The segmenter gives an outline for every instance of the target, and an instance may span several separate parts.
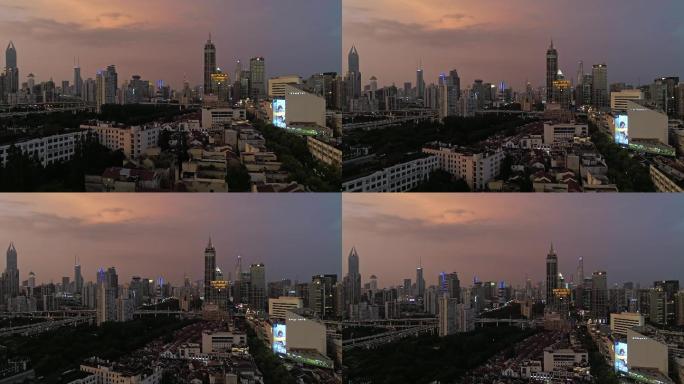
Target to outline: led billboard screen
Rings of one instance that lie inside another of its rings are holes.
[[[628,358],[628,353],[627,344],[624,342],[616,341],[614,345],[615,360],[615,370],[621,372],[628,372],[628,368],[627,364]]]
[[[282,128],[286,128],[286,101],[283,99],[275,99],[272,103],[273,115],[273,119],[272,124],[277,127]]]
[[[272,348],[275,353],[286,354],[286,324],[273,324],[273,337]]]
[[[627,115],[617,115],[614,120],[615,122],[615,143],[623,145],[629,145],[629,120]]]

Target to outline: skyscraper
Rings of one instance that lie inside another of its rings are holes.
[[[324,319],[334,316],[335,312],[335,305],[334,288],[337,282],[337,275],[326,274],[328,275],[318,275],[312,276],[312,280],[309,289],[309,307],[320,317]]]
[[[592,106],[598,109],[605,109],[609,107],[609,99],[608,76],[606,64],[594,64],[592,70],[592,86],[591,90]]]
[[[6,254],[6,268],[3,277],[3,289],[5,297],[16,297],[19,293],[19,273],[17,261],[18,255],[14,243],[10,241]]]
[[[83,94],[82,89],[83,82],[81,76],[81,70],[80,66],[77,62],[74,68],[74,96],[78,97],[83,98]]]
[[[590,308],[592,317],[596,320],[601,321],[605,323],[607,321],[608,313],[608,300],[607,277],[605,271],[595,271],[592,276],[591,304]]]
[[[206,95],[212,93],[211,84],[211,74],[215,73],[217,67],[216,60],[216,50],[215,46],[211,40],[211,35],[209,35],[209,38],[205,44],[204,49],[204,94]]]
[[[81,272],[81,267],[79,262],[75,259],[74,272],[74,293],[81,294],[81,293],[83,286],[83,278]]]
[[[249,300],[252,308],[260,311],[265,309],[266,299],[266,286],[265,265],[261,263],[257,264],[252,264],[250,267],[250,289]]]
[[[446,91],[448,100],[447,101],[447,115],[449,116],[458,115],[458,103],[460,96],[461,91],[460,86],[460,78],[456,69],[452,69],[446,79]]]
[[[205,302],[209,300],[211,296],[211,282],[216,279],[216,251],[213,245],[210,237],[207,245],[204,252],[204,298]]]
[[[423,275],[423,271],[422,266],[419,266],[416,270],[416,281],[417,297],[423,298],[425,293],[425,281]]]
[[[550,250],[546,258],[546,305],[550,310],[554,310],[556,308],[554,296],[554,289],[558,289],[558,260],[553,247],[553,244],[551,244]]]
[[[546,100],[548,104],[554,101],[553,99],[554,81],[557,80],[558,68],[558,53],[553,44],[553,40],[551,40],[551,44],[547,51],[546,56]]]
[[[425,88],[424,73],[421,64],[421,67],[418,68],[416,72],[416,101],[422,104],[424,100],[425,96]]]
[[[5,87],[5,93],[15,93],[19,91],[19,73],[17,65],[17,52],[15,47],[12,41],[10,41],[6,49],[6,71],[5,78],[6,82]]]
[[[346,279],[346,290],[347,304],[359,304],[361,296],[361,277],[359,271],[359,256],[354,246],[352,248],[348,257],[348,273]]]
[[[255,101],[263,100],[267,95],[266,88],[266,78],[265,61],[263,57],[255,57],[250,60],[250,98]]]
[[[579,257],[579,258],[576,275],[574,279],[575,284],[578,285],[582,285],[584,280],[583,259],[583,257]]]
[[[361,97],[362,82],[360,68],[360,58],[357,49],[353,45],[348,54],[348,74],[347,78],[348,88],[348,97],[351,99],[357,99]]]

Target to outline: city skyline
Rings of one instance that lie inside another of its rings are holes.
[[[265,263],[267,281],[286,279],[309,281],[313,275],[328,273],[339,275],[340,223],[340,197],[324,195],[313,198],[305,196],[289,196],[276,199],[247,195],[226,199],[212,195],[185,195],[105,196],[65,194],[21,195],[6,195],[0,202],[0,213],[3,230],[2,242],[3,252],[11,242],[16,246],[20,282],[26,280],[30,271],[35,273],[37,283],[60,282],[63,276],[73,277],[74,257],[78,257],[84,281],[94,281],[98,268],[115,267],[122,282],[128,282],[133,275],[153,279],[160,277],[175,284],[182,283],[185,274],[193,281],[203,280],[204,252],[209,235],[216,250],[216,265],[224,271],[226,277],[234,272],[238,255],[242,257],[243,270],[248,269],[250,264]],[[297,225],[289,225],[280,218],[298,216]]]
[[[268,76],[295,74],[308,76],[314,73],[341,71],[341,0],[323,3],[313,0],[297,0],[286,5],[274,0],[260,0],[247,3],[233,0],[229,2],[210,1],[201,7],[181,1],[153,1],[142,4],[128,0],[114,3],[102,1],[83,3],[70,0],[25,2],[6,0],[0,3],[0,33],[7,40],[1,43],[4,49],[11,39],[16,47],[21,81],[25,81],[29,73],[33,73],[39,81],[73,80],[73,67],[79,61],[83,78],[95,77],[95,72],[111,64],[117,65],[122,81],[136,74],[153,81],[162,80],[176,88],[181,88],[184,78],[194,86],[202,83],[202,50],[209,34],[217,46],[217,65],[231,74],[238,59],[247,64],[252,57],[266,57]],[[289,23],[292,17],[306,18],[308,23]],[[250,38],[235,38],[248,33]]]
[[[657,280],[683,280],[684,262],[678,253],[684,243],[681,233],[684,228],[684,223],[677,214],[678,198],[666,196],[648,200],[639,199],[636,195],[585,198],[548,196],[535,196],[534,200],[526,196],[460,196],[432,194],[428,196],[385,196],[381,198],[353,195],[343,196],[343,273],[347,275],[347,256],[352,246],[358,251],[362,281],[366,283],[371,275],[376,275],[380,287],[400,285],[404,278],[415,279],[416,269],[421,262],[426,285],[435,285],[440,272],[457,272],[464,286],[470,285],[476,275],[480,281],[503,281],[514,286],[522,286],[528,277],[535,284],[545,280],[545,263],[551,242],[558,257],[558,270],[568,282],[572,281],[581,256],[585,277],[596,271],[606,271],[609,284],[632,281],[649,287]],[[654,221],[663,224],[654,227]]]
[[[458,70],[463,85],[472,84],[474,79],[482,79],[496,84],[503,81],[517,89],[522,89],[528,80],[536,87],[544,84],[544,53],[552,38],[559,52],[559,68],[570,78],[574,78],[580,60],[590,69],[592,64],[606,63],[610,69],[610,82],[626,82],[634,85],[645,84],[660,76],[678,75],[684,59],[684,54],[675,50],[662,51],[661,46],[680,46],[684,41],[684,24],[674,16],[684,12],[684,4],[664,0],[664,6],[655,8],[651,3],[627,4],[614,0],[597,3],[586,1],[586,6],[577,3],[541,3],[528,0],[503,4],[489,0],[482,2],[467,1],[455,3],[442,0],[431,0],[422,2],[396,1],[380,0],[371,4],[357,0],[345,1],[343,12],[343,55],[347,54],[353,45],[359,50],[362,84],[367,84],[371,76],[377,77],[379,86],[395,84],[401,88],[404,82],[416,83],[416,70],[423,64],[425,83],[436,83],[439,75],[454,69]],[[610,23],[611,19],[638,20],[641,27],[648,25],[652,33],[644,34],[631,23]],[[653,36],[659,37],[658,44],[653,44]]]

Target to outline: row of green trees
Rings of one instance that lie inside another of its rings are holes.
[[[405,339],[370,350],[358,348],[344,353],[345,375],[350,383],[398,384],[403,383],[417,384],[438,382],[449,383],[462,377],[466,372],[479,366],[497,353],[532,335],[536,331],[519,329],[515,327],[493,327],[478,329],[472,332],[440,337],[436,335],[427,335]]]
[[[173,332],[193,322],[193,320],[162,319],[152,318],[129,321],[105,323],[100,327],[85,325],[74,327],[64,327],[34,336],[16,336],[0,339],[0,343],[7,348],[8,356],[29,357],[37,376],[45,376],[45,382],[50,383],[57,382],[60,374],[71,369],[77,369],[83,360],[93,356],[114,361],[142,347],[155,339],[162,337],[171,337]]]
[[[263,376],[264,382],[267,383],[292,384],[296,384],[297,382],[287,370],[277,356],[272,351],[267,348],[261,340],[259,340],[255,332],[248,326],[247,331],[248,344],[249,350]]]
[[[339,169],[325,164],[315,159],[308,150],[306,139],[264,122],[257,120],[254,123],[255,128],[262,133],[269,149],[274,152],[282,163],[282,168],[289,173],[291,181],[296,181],[309,187],[313,192],[339,192],[341,184],[341,173]]]
[[[617,186],[621,192],[655,192],[655,187],[650,177],[649,169],[636,160],[629,151],[616,145],[612,139],[592,123],[590,125],[592,142],[594,142],[598,150],[605,158],[608,168],[608,176]]]

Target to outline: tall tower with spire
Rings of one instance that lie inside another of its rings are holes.
[[[18,256],[17,251],[13,242],[10,242],[6,254],[6,268],[3,274],[3,290],[6,297],[16,297],[19,293],[19,273],[17,260]]]
[[[420,102],[424,100],[425,96],[425,86],[424,73],[422,64],[422,60],[421,58],[418,68],[416,72],[416,100]]]
[[[361,277],[359,269],[359,256],[354,246],[352,248],[348,257],[348,273],[346,279],[346,290],[347,304],[351,304],[355,305],[360,303],[361,293]]]
[[[423,275],[422,261],[422,257],[420,257],[419,262],[419,266],[417,267],[416,274],[416,280],[417,296],[422,298],[423,296],[424,298],[425,290],[425,281]]]
[[[216,48],[211,39],[211,34],[209,34],[209,37],[204,47],[204,94],[207,95],[213,93],[211,82],[211,75],[216,72],[217,67],[216,60]]]
[[[4,92],[11,93],[15,93],[19,91],[19,72],[17,64],[17,52],[13,42],[10,41],[6,49],[6,63],[5,67],[6,75],[7,87]]]
[[[211,282],[216,280],[216,251],[213,245],[210,236],[208,242],[208,243],[205,249],[204,254],[204,298],[205,302],[209,301],[211,297]]]
[[[553,40],[552,39],[550,45],[546,53],[546,99],[547,103],[553,102],[553,95],[554,83],[557,79],[558,71],[558,53],[554,46]]]
[[[350,91],[350,95],[352,99],[357,99],[361,97],[362,79],[360,69],[360,58],[357,50],[355,46],[353,45],[348,54],[348,80]]]
[[[554,289],[558,289],[558,261],[557,256],[554,250],[553,243],[551,243],[550,250],[546,258],[546,305],[548,309],[552,310],[556,308],[556,304],[554,296]]]
[[[75,255],[74,273],[74,277],[75,293],[80,294],[82,290],[83,286],[83,279],[81,271],[81,266],[79,261],[77,257]]]

